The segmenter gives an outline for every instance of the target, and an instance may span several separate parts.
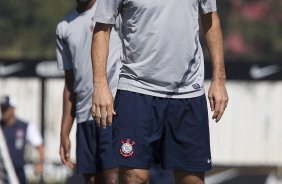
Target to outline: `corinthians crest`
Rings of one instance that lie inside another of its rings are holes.
[[[121,141],[122,145],[120,150],[120,154],[125,157],[129,157],[133,155],[134,153],[133,147],[135,144],[135,142],[130,140],[131,139],[126,139],[126,142],[124,139]]]

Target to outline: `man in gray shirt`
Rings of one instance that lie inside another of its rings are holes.
[[[75,166],[70,159],[70,143],[69,134],[76,117],[77,125],[76,171],[84,176],[86,183],[95,183],[95,177],[96,173],[103,172],[105,176],[105,183],[118,183],[118,174],[117,165],[114,159],[109,160],[108,157],[112,157],[112,131],[111,127],[104,129],[96,126],[91,115],[92,96],[93,90],[91,56],[91,42],[95,24],[93,18],[97,5],[96,0],[77,0],[77,8],[67,14],[61,22],[57,25],[56,34],[58,68],[65,71],[65,83],[63,95],[63,114],[61,128],[61,134],[60,155],[63,163],[72,168]],[[108,74],[108,78],[112,94],[115,95],[117,87],[118,77],[120,69],[120,54],[122,50],[121,41],[118,32],[112,30],[110,45],[110,55],[107,67]]]
[[[176,183],[204,183],[204,173],[211,168],[211,162],[207,106],[204,91],[204,59],[202,50],[199,40],[199,19],[200,17],[211,58],[213,71],[213,76],[208,95],[213,116],[216,122],[220,120],[227,105],[228,97],[225,85],[225,78],[224,59],[221,28],[217,12],[216,0],[134,0],[103,0],[98,2],[98,10],[94,16],[97,23],[92,44],[92,58],[95,89],[93,95],[92,113],[98,124],[106,128],[106,123],[113,123],[114,154],[117,158],[123,174],[122,178],[125,183],[143,183],[148,179],[151,163],[158,156],[164,169],[174,170]],[[122,57],[122,65],[114,110],[112,97],[106,79],[106,66],[108,45],[112,24],[114,24],[118,15],[122,17],[123,50]]]

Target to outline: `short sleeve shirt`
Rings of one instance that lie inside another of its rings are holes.
[[[32,123],[29,123],[27,127],[27,131],[26,138],[29,144],[30,144],[34,147],[36,147],[42,145],[43,143],[42,137],[39,131],[36,126]]]
[[[91,55],[91,49],[92,37],[95,24],[94,15],[97,3],[95,3],[92,8],[82,13],[78,13],[76,9],[67,14],[63,20],[57,25],[56,34],[56,48],[58,68],[64,70],[72,70],[74,75],[74,84],[73,89],[75,93],[76,97],[75,103],[76,117],[78,123],[84,122],[93,118],[90,113],[92,104],[93,82]],[[115,95],[121,65],[120,58],[122,49],[121,42],[117,29],[113,29],[110,41],[110,51],[107,64],[108,79],[113,95]]]
[[[114,24],[118,15],[122,17],[123,52],[122,57],[122,65],[118,89],[131,91],[159,97],[178,98],[187,98],[199,96],[204,93],[204,62],[202,49],[199,40],[199,14],[212,12],[217,10],[216,4],[216,0],[121,0],[99,0],[95,17],[95,21],[106,24]]]

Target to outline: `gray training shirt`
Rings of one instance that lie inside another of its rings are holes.
[[[115,24],[117,15],[121,14],[122,20],[123,48],[122,61],[122,65],[118,89],[126,90],[159,97],[178,98],[189,98],[199,96],[204,94],[204,60],[201,46],[199,40],[199,13],[207,13],[216,11],[216,0],[102,0],[98,2],[98,7],[95,16],[96,22],[107,24]]]
[[[90,112],[92,101],[93,85],[91,55],[91,48],[92,36],[95,23],[94,24],[93,18],[96,8],[96,3],[92,8],[80,14],[76,10],[72,11],[57,25],[56,36],[57,36],[56,43],[56,48],[58,67],[60,69],[67,70],[72,69],[74,74],[74,91],[76,95],[76,117],[78,123],[84,122],[92,118]],[[110,41],[110,50],[107,69],[108,73],[108,81],[113,94],[114,96],[117,89],[118,76],[120,71],[121,64],[120,57],[122,50],[121,40],[115,29],[113,29]]]

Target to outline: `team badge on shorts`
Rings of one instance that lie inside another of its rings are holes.
[[[133,147],[135,144],[135,142],[130,140],[131,139],[126,139],[126,142],[124,139],[121,141],[122,145],[120,150],[120,154],[124,157],[129,157],[133,155],[134,153]]]

